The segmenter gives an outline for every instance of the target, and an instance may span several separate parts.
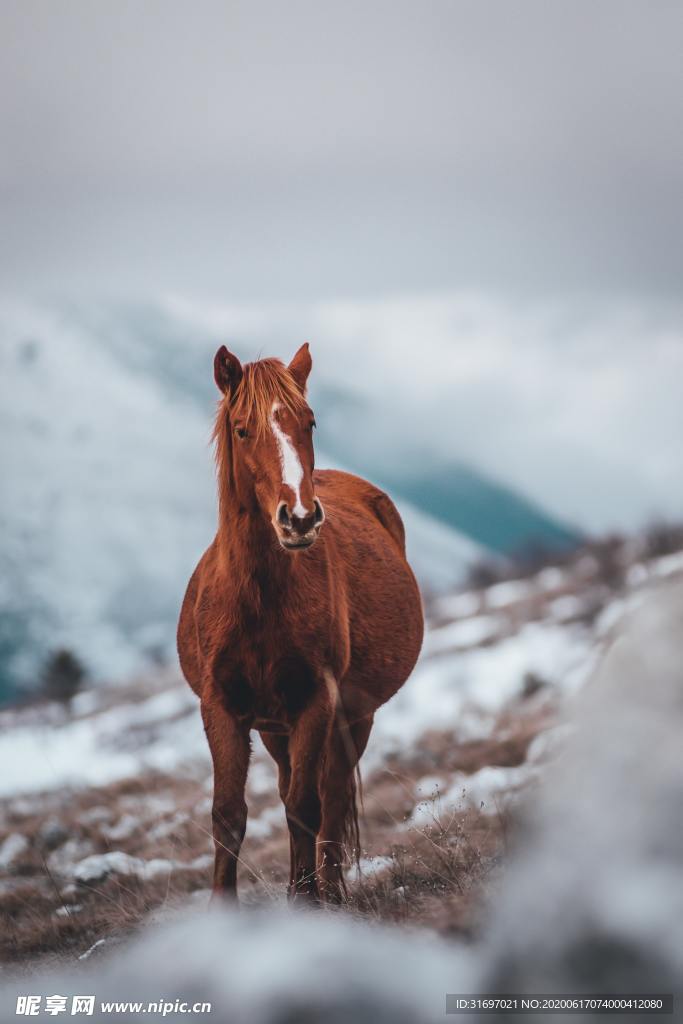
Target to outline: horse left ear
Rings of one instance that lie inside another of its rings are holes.
[[[216,353],[214,360],[214,376],[217,387],[226,395],[234,394],[242,378],[243,370],[239,359],[228,350],[223,344]]]
[[[307,381],[309,375],[312,367],[312,358],[310,354],[308,342],[305,342],[298,350],[289,364],[288,369],[301,391],[305,394]]]

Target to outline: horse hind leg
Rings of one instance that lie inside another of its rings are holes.
[[[349,725],[340,707],[331,736],[327,752],[322,791],[322,821],[318,844],[318,871],[321,894],[327,903],[340,903],[346,898],[346,888],[343,872],[344,864],[359,857],[359,845],[356,782],[355,775],[359,760],[367,745],[373,722],[372,715]]]
[[[282,803],[286,804],[291,778],[291,768],[289,754],[289,738],[284,735],[261,732],[261,738],[267,750],[278,766],[278,790]],[[293,891],[295,879],[294,850],[290,832],[289,839],[290,865],[289,886],[289,893]]]
[[[307,706],[296,721],[290,735],[289,749],[291,768],[291,779],[285,802],[286,816],[290,833],[293,855],[293,879],[290,889],[290,898],[317,902],[319,895],[317,878],[316,845],[321,823],[320,785],[321,781],[321,764],[326,748],[332,717],[332,708],[328,699],[324,697]]]

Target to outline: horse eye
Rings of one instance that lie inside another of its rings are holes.
[[[236,435],[241,439],[245,439],[248,435],[247,429],[243,427],[236,427],[235,430]]]
[[[312,419],[310,425],[310,429],[311,431],[316,428],[317,425],[315,419]]]

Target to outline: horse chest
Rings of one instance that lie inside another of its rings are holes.
[[[243,594],[235,596],[236,612],[230,618],[228,628],[208,614],[205,621],[213,627],[203,629],[200,621],[199,635],[206,638],[205,657],[210,666],[213,683],[229,713],[241,719],[249,720],[258,728],[258,720],[271,721],[286,730],[320,689],[325,687],[322,670],[337,660],[333,653],[340,645],[334,642],[334,625],[329,608],[322,602],[308,604],[298,595],[273,603],[261,593],[256,601]],[[215,602],[207,600],[205,608],[215,608]]]
[[[321,684],[313,667],[305,656],[295,653],[288,653],[284,650],[274,657],[269,657],[255,647],[237,657],[226,655],[222,665],[218,663],[215,680],[224,705],[229,712],[240,719],[248,719],[257,724],[257,720],[267,721],[286,730],[311,700]]]

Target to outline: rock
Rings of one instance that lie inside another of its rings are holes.
[[[53,816],[47,819],[41,827],[38,834],[39,839],[43,846],[50,850],[52,850],[63,844],[68,839],[69,834],[66,828],[58,818]]]

